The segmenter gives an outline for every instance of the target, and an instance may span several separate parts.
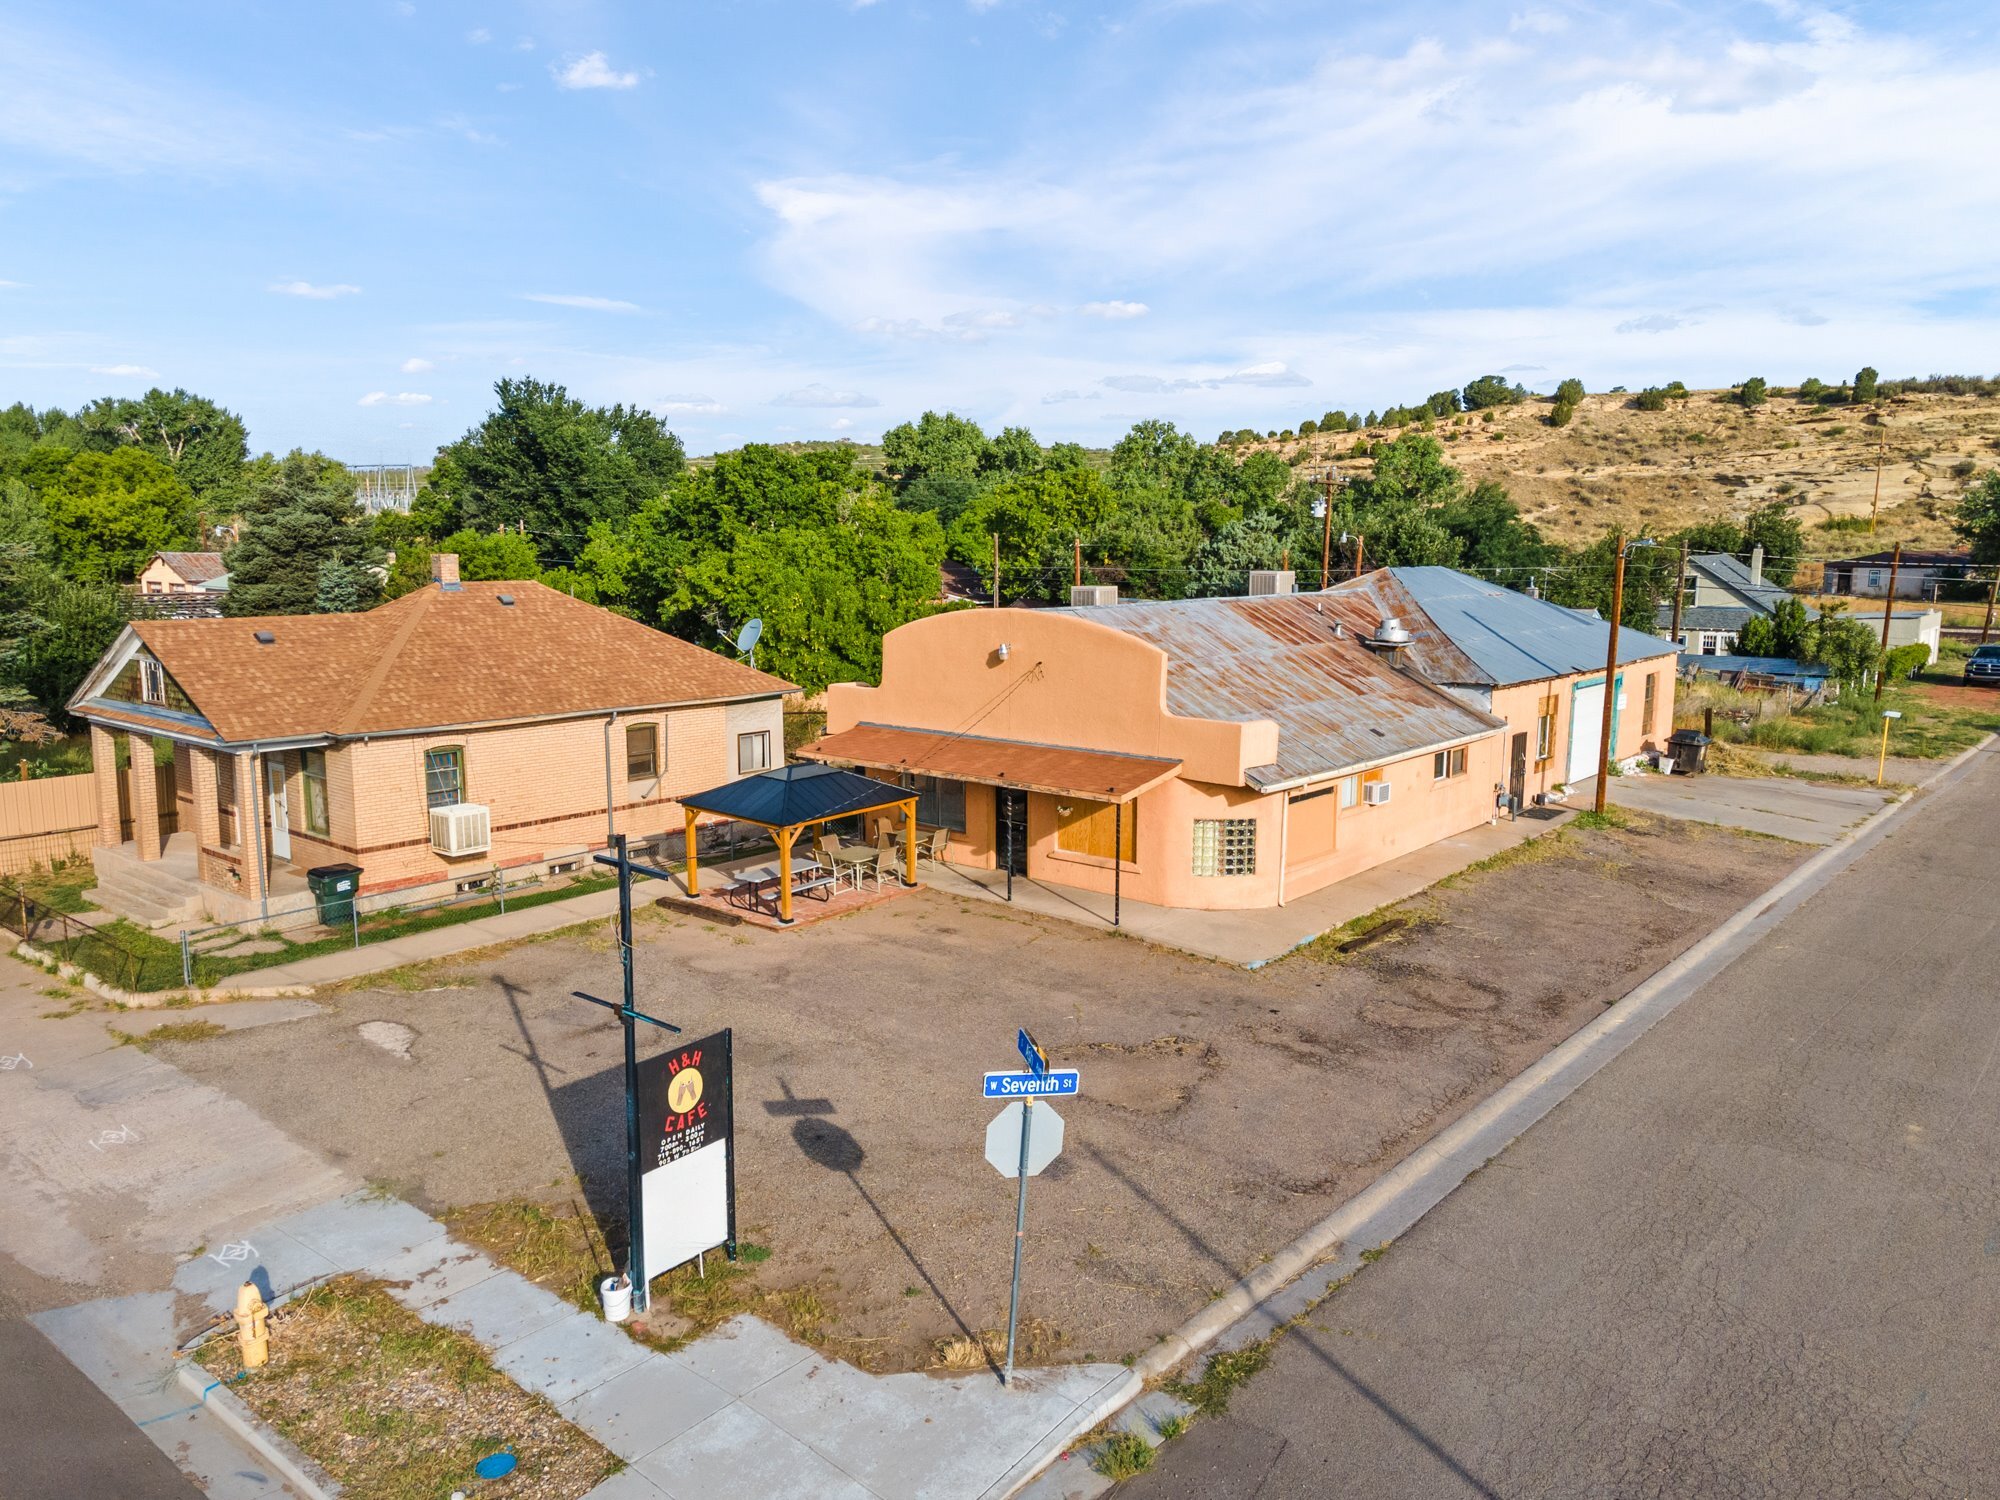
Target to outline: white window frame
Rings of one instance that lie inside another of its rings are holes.
[[[771,733],[767,730],[741,732],[737,736],[737,775],[747,775],[771,768]],[[762,758],[755,764],[745,764],[745,751],[752,746],[756,746],[756,752]]]
[[[165,706],[167,700],[166,687],[166,674],[162,664],[150,656],[142,655],[138,658],[140,670],[140,696],[143,703]]]
[[[1433,781],[1443,781],[1464,775],[1467,767],[1466,747],[1461,746],[1435,752],[1433,759]]]
[[[1360,778],[1357,774],[1339,778],[1337,809],[1344,810],[1358,806],[1360,798]]]

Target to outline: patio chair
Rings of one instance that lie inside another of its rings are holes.
[[[858,892],[864,875],[874,864],[875,852],[862,845],[846,843],[836,836],[816,836],[813,845],[815,858],[836,876],[836,890],[839,879],[846,879]]]
[[[902,857],[901,833],[895,828],[884,822],[878,830],[873,868],[879,889],[886,874],[900,879],[899,868]]]
[[[919,863],[926,860],[938,863],[944,862],[944,855],[949,843],[950,829],[941,826],[933,829],[918,844],[917,852]]]

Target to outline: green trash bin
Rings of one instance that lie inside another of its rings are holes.
[[[347,926],[351,922],[362,867],[352,864],[336,864],[311,868],[306,873],[309,888],[315,900],[320,922],[327,926]]]

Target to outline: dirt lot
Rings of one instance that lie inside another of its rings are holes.
[[[1012,1065],[1014,1027],[1024,1024],[1083,1078],[1082,1098],[1064,1102],[1066,1153],[1030,1190],[1026,1310],[1045,1321],[1044,1358],[1108,1358],[1136,1353],[1775,880],[1807,852],[1795,845],[1670,822],[1561,833],[1409,903],[1410,928],[1354,956],[1312,949],[1254,975],[935,892],[784,934],[724,930],[655,913],[642,925],[640,1004],[697,1035],[735,1026],[742,1230],[775,1252],[756,1274],[765,1286],[815,1285],[833,1312],[828,1348],[875,1369],[925,1367],[939,1339],[1004,1323],[1014,1191],[979,1154],[993,1106],[979,1097],[980,1071]],[[243,1096],[306,1143],[432,1208],[531,1194],[556,1203],[582,1185],[596,1210],[615,1217],[623,1205],[620,1040],[615,1023],[568,992],[615,993],[616,957],[607,933],[542,941],[330,998],[325,1016],[158,1049],[180,1067]],[[360,1025],[386,1019],[415,1030],[407,1061],[359,1036]]]

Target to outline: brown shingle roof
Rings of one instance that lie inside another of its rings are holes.
[[[792,688],[778,678],[533,582],[472,582],[451,593],[430,586],[363,614],[134,621],[133,628],[211,724],[230,742],[324,734],[352,736],[776,695]],[[268,646],[255,640],[260,629],[275,637]]]
[[[1169,778],[1181,767],[1181,761],[862,723],[849,730],[827,735],[795,752],[800,758],[927,774],[947,779],[1125,803]]]
[[[190,583],[206,582],[223,576],[227,571],[220,552],[189,552],[173,551],[156,554],[184,580]]]

